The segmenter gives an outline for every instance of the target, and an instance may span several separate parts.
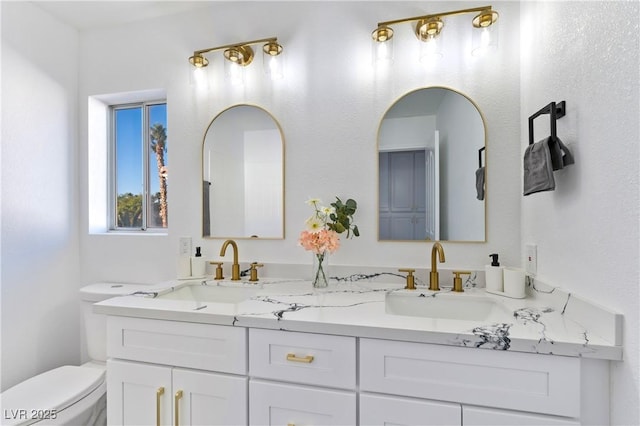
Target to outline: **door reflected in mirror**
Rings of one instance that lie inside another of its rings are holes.
[[[394,103],[386,112],[379,126],[377,143],[379,180],[378,233],[380,241],[458,241],[485,242],[486,188],[485,146],[486,134],[484,120],[478,108],[468,97],[451,89],[440,87],[431,87],[410,92]]]
[[[237,105],[227,109],[219,114],[212,120],[205,133],[202,152],[203,200],[203,237],[220,238],[253,238],[280,239],[284,238],[284,138],[280,127],[272,115],[262,108],[250,105]]]

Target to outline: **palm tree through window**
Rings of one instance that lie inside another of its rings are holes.
[[[154,102],[112,106],[112,182],[113,188],[112,219],[112,230],[137,230],[168,228],[168,204],[167,191],[168,171],[167,150],[168,146],[167,131],[166,102]]]

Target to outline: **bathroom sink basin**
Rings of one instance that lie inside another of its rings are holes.
[[[449,319],[479,321],[486,320],[494,313],[506,313],[505,309],[496,301],[483,295],[468,295],[464,293],[437,293],[413,291],[388,292],[385,299],[385,309],[387,314],[423,317],[437,319]]]
[[[243,286],[232,287],[211,285],[194,284],[185,286],[173,291],[157,296],[161,299],[218,303],[236,304],[252,297],[257,293],[258,288]]]

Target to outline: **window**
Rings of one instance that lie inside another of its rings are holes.
[[[167,179],[167,149],[168,145],[167,136],[166,102],[144,102],[135,104],[115,105],[110,107],[111,130],[110,138],[111,160],[111,199],[110,207],[111,215],[111,230],[149,230],[167,228],[168,224]]]

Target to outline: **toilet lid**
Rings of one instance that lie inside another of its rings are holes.
[[[45,410],[53,410],[60,411],[72,405],[96,389],[104,381],[105,371],[101,369],[76,366],[63,366],[40,374],[14,386],[1,394],[2,413],[16,413],[16,418],[23,414],[18,410],[25,410],[26,416],[30,416],[32,409]],[[24,418],[4,419],[18,423],[23,422]]]

